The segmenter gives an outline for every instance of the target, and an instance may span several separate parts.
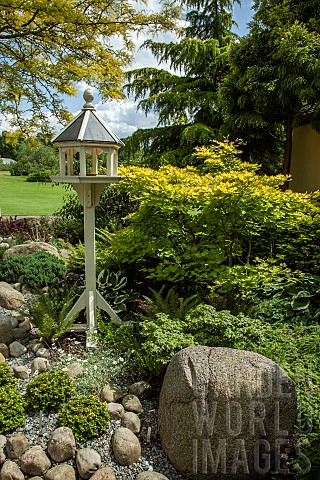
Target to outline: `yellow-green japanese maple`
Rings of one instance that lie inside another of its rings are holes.
[[[1,72],[0,105],[1,111],[12,115],[16,124],[26,129],[31,126],[44,128],[47,123],[48,111],[52,112],[61,120],[65,120],[67,113],[57,94],[75,94],[76,82],[83,81],[98,86],[103,97],[121,98],[122,67],[130,63],[133,46],[132,37],[133,33],[146,29],[155,31],[161,28],[174,28],[179,9],[174,5],[174,1],[163,0],[161,13],[152,13],[146,7],[147,1],[112,0],[107,2],[99,0],[30,0],[26,1],[10,0],[2,0],[1,5],[0,32],[0,66]],[[21,115],[28,111],[28,117]]]
[[[163,282],[209,282],[214,280],[220,266],[252,261],[251,250],[262,235],[265,239],[274,238],[275,234],[291,228],[310,219],[319,209],[312,203],[310,195],[295,193],[291,191],[283,192],[280,188],[287,179],[282,175],[274,176],[258,175],[258,165],[244,164],[238,160],[239,153],[234,144],[216,143],[211,148],[203,147],[196,152],[204,161],[200,171],[193,167],[182,168],[166,166],[156,171],[149,168],[135,167],[124,168],[122,172],[126,177],[122,187],[128,190],[140,200],[140,208],[128,218],[129,225],[111,236],[111,257],[123,265],[133,264],[151,278]],[[267,255],[272,255],[274,246],[270,240],[270,249]]]

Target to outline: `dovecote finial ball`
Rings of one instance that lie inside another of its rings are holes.
[[[83,97],[86,103],[85,106],[92,106],[92,102],[94,98],[93,91],[93,89],[89,87],[84,91]]]

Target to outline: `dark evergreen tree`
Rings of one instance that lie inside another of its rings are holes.
[[[270,165],[270,157],[277,161],[277,152],[282,149],[282,172],[286,174],[290,173],[293,127],[304,121],[311,121],[315,127],[319,125],[320,107],[320,45],[319,24],[320,16],[319,1],[299,2],[295,0],[255,0],[256,12],[251,25],[250,34],[232,47],[229,62],[229,71],[219,86],[219,100],[223,115],[224,131],[234,137],[241,137],[247,144],[247,148],[251,154],[263,160],[263,155],[269,154],[268,167],[272,170],[276,165]]]
[[[159,63],[168,62],[174,73],[163,69],[144,68],[128,72],[128,92],[134,96],[135,100],[139,100],[139,106],[147,115],[151,110],[159,114],[158,126],[154,129],[138,130],[126,141],[125,155],[132,155],[141,149],[144,163],[155,167],[167,163],[184,166],[198,161],[193,155],[194,147],[201,145],[208,145],[213,139],[218,137],[222,119],[217,101],[217,91],[219,83],[227,71],[228,51],[235,37],[231,33],[233,0],[182,0],[187,10],[187,18],[189,22],[184,37],[180,42],[167,44],[150,41],[145,42],[144,47],[150,49]]]

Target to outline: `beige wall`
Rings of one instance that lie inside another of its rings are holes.
[[[320,189],[320,134],[313,130],[310,124],[309,124],[294,128],[293,135],[293,142],[291,166],[291,170],[292,180],[289,185],[292,190],[300,192],[312,191]]]

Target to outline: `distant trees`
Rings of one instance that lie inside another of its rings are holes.
[[[57,170],[58,166],[58,158],[57,151],[52,146],[43,144],[35,139],[31,140],[26,140],[18,145],[15,152],[15,162],[8,167],[12,175],[28,175],[32,173],[35,174],[35,181],[45,181],[49,180],[50,175],[54,174]]]

